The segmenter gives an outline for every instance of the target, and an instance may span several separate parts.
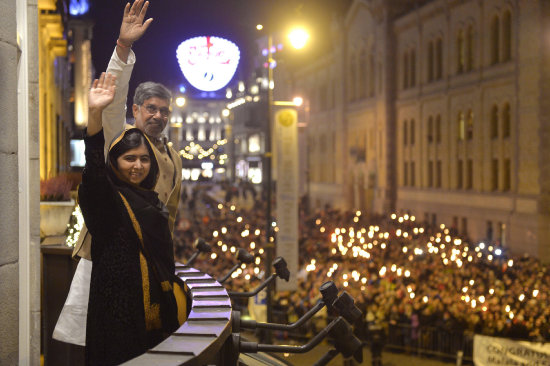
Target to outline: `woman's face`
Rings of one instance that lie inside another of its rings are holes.
[[[148,150],[144,144],[142,144],[138,147],[127,151],[117,158],[118,170],[124,179],[128,182],[139,185],[147,176],[151,167],[151,159]]]

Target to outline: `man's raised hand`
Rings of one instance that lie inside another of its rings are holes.
[[[124,46],[129,47],[143,35],[153,20],[153,18],[149,18],[144,22],[145,15],[149,5],[149,1],[141,0],[136,0],[133,4],[127,3],[124,12],[119,37],[119,42],[123,44]]]
[[[90,90],[89,95],[88,102],[88,106],[90,110],[97,110],[101,111],[113,101],[115,93],[115,86],[116,76],[109,73],[107,74],[103,71],[99,79],[95,79]]]

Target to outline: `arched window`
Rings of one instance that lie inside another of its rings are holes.
[[[498,116],[498,106],[494,104],[491,110],[490,124],[491,132],[490,130],[490,135],[492,139],[498,138],[498,123],[499,125]]]
[[[499,160],[497,159],[492,159],[491,164],[491,190],[496,192],[499,188]]]
[[[403,88],[406,89],[409,87],[409,57],[407,52],[405,52],[403,58]]]
[[[498,16],[494,16],[491,22],[490,43],[491,41],[490,49],[491,53],[490,58],[491,65],[497,64],[499,61],[500,45],[500,22]]]
[[[325,134],[321,134],[319,138],[319,152],[322,153],[326,153],[327,149],[327,139]]]
[[[434,77],[434,45],[433,41],[430,41],[428,45],[427,60],[427,81],[429,82],[433,81]]]
[[[431,116],[428,117],[427,134],[427,139],[428,143],[432,143],[434,138],[433,137],[433,117]]]
[[[504,159],[503,170],[503,190],[506,191],[510,191],[511,189],[511,160],[509,159]]]
[[[463,73],[465,69],[465,49],[464,34],[462,29],[460,29],[457,34],[456,45],[457,69],[457,73]]]
[[[428,163],[428,187],[433,187],[434,167],[434,162],[431,160],[429,160]]]
[[[469,110],[468,113],[466,128],[466,138],[467,140],[471,140],[473,139],[474,129],[474,116],[472,110]]]
[[[435,123],[435,139],[437,143],[440,143],[441,141],[441,117],[439,114],[436,116]]]
[[[463,180],[464,182],[463,175],[464,167],[463,160],[457,160],[457,170],[456,185],[457,189],[463,189]]]
[[[320,110],[326,110],[328,107],[328,91],[327,82],[323,80],[320,84],[319,89],[319,104]]]
[[[410,85],[411,87],[415,86],[416,82],[416,54],[415,49],[411,49],[410,54]]]
[[[462,141],[463,140],[465,139],[465,119],[464,114],[461,110],[458,114],[457,121],[457,130],[458,140]]]
[[[443,51],[442,40],[443,39],[439,38],[436,41],[435,62],[435,79],[438,80],[442,79],[443,75],[442,76],[443,68]]]
[[[503,107],[502,116],[502,138],[506,138],[510,137],[511,131],[511,120],[510,105],[509,103],[505,103]]]
[[[367,62],[366,51],[363,49],[360,54],[359,61],[359,67],[358,84],[359,82],[358,89],[359,89],[358,96],[359,99],[362,99],[366,97],[367,70]]]
[[[474,60],[474,30],[473,25],[469,25],[467,29],[466,36],[466,71],[470,71],[473,70]]]
[[[415,143],[415,120],[413,119],[411,119],[410,124],[410,141],[411,145],[414,145]]]
[[[350,60],[350,65],[348,79],[349,79],[348,98],[349,101],[354,101],[356,98],[356,92],[357,70],[357,62],[355,55],[353,55]]]
[[[407,146],[408,142],[408,124],[407,120],[404,120],[403,125],[403,145],[406,146]]]
[[[368,85],[368,95],[369,97],[373,97],[375,93],[375,59],[374,54],[372,51],[369,57],[369,64]]]
[[[502,25],[503,51],[502,58],[503,56],[503,61],[507,61],[511,60],[512,36],[512,22],[510,10],[506,10],[503,15]]]

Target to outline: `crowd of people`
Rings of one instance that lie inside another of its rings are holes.
[[[294,320],[311,308],[320,297],[319,288],[326,281],[334,281],[338,288],[349,293],[363,313],[365,326],[375,324],[386,326],[404,325],[413,330],[410,335],[414,342],[415,330],[428,326],[454,332],[464,332],[544,342],[550,339],[548,298],[549,276],[546,266],[535,258],[526,255],[514,257],[496,243],[473,243],[443,225],[434,228],[407,214],[369,215],[359,212],[346,212],[329,208],[309,213],[300,206],[298,290],[291,293],[277,292],[277,307]],[[236,272],[228,283],[229,288],[243,291],[255,286],[264,276],[265,206],[262,200],[256,200],[254,205],[246,209],[239,206],[238,194],[229,202],[214,199],[207,186],[195,186],[193,196],[201,201],[202,211],[195,205],[192,212],[187,209],[187,218],[181,216],[179,221],[186,220],[185,230],[176,228],[175,241],[180,261],[185,262],[193,250],[190,244],[198,235],[212,244],[213,252],[208,258],[196,263],[196,267],[216,277],[223,276],[236,261],[234,254],[238,248],[245,248],[256,256],[255,264]],[[276,225],[272,234],[276,237],[278,229]]]

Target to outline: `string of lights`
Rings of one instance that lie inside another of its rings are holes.
[[[182,157],[188,160],[192,160],[196,159],[201,160],[208,158],[211,160],[216,160],[216,157],[220,162],[220,164],[225,164],[225,162],[228,158],[227,154],[223,153],[216,156],[217,148],[227,144],[227,139],[223,139],[217,141],[211,148],[205,149],[199,144],[191,142],[186,146],[179,152]]]

